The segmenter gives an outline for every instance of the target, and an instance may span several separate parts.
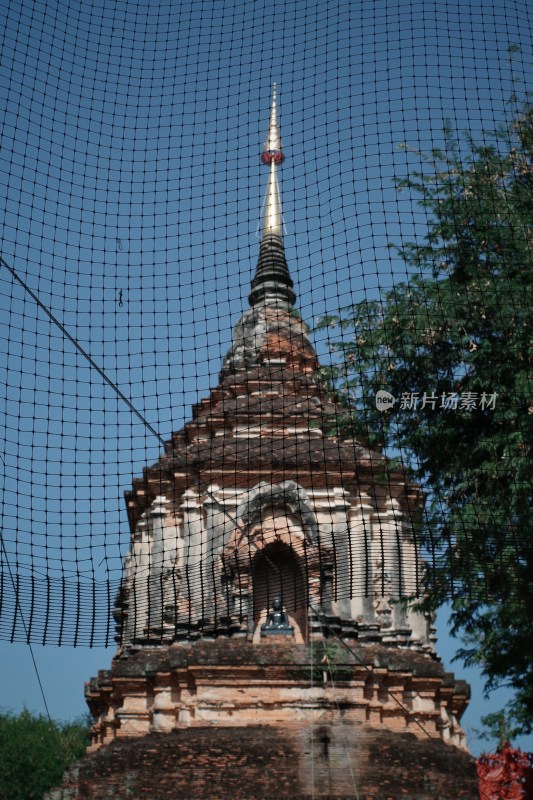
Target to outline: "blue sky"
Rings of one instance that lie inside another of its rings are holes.
[[[4,2],[0,5],[2,38],[0,189],[2,255],[165,439],[190,417],[190,407],[213,386],[235,322],[244,307],[258,248],[257,227],[265,177],[258,156],[266,129],[271,83],[279,83],[282,136],[288,158],[281,173],[287,254],[302,316],[311,324],[323,313],[377,294],[405,276],[405,266],[387,246],[424,235],[425,220],[413,197],[395,191],[393,182],[420,163],[415,151],[441,146],[445,122],[479,136],[504,120],[511,92],[525,89],[532,48],[529,2],[393,2],[386,0],[279,2],[91,2]],[[64,644],[72,644],[76,624],[78,583],[88,591],[77,622],[81,640],[103,643],[108,585],[116,586],[129,536],[123,493],[160,452],[159,442],[102,381],[6,272],[0,269],[2,451],[5,467],[2,489],[2,530],[11,565],[17,565],[28,598],[32,589],[45,604],[49,576],[67,588],[52,603],[51,625],[38,613],[32,621],[34,635],[54,642],[64,613]],[[64,648],[36,650],[55,717],[77,715],[82,681],[109,663],[110,652]],[[15,677],[26,674],[27,650],[2,644],[3,661],[14,676],[1,706],[40,708]],[[11,638],[12,613],[0,620],[1,638]],[[327,342],[317,342],[323,360],[328,358]],[[14,637],[25,638],[20,619]],[[510,63],[509,46],[520,48]],[[95,607],[98,625],[90,630]]]

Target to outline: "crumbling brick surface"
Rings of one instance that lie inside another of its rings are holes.
[[[215,640],[206,639],[191,643],[180,643],[169,647],[144,647],[136,652],[128,653],[114,660],[112,670],[100,671],[101,679],[108,679],[112,675],[123,676],[148,674],[191,665],[221,665],[238,666],[261,665],[268,666],[275,665],[308,667],[310,659],[310,650],[308,645],[262,643],[260,648],[242,639],[231,640],[222,637]],[[441,662],[424,654],[405,649],[389,648],[379,644],[361,644],[353,641],[350,645],[351,653],[338,646],[335,656],[336,665],[362,664],[376,668],[411,672],[417,676],[442,678],[446,685],[452,686],[457,682],[451,673],[445,673]]]
[[[164,734],[153,733],[141,738],[118,740],[81,760],[63,784],[63,788],[51,796],[56,800],[217,800],[327,800],[357,797],[361,800],[471,800],[478,797],[474,760],[463,752],[434,740],[421,741],[412,735],[372,731],[359,726],[341,724],[289,726],[282,729],[265,726],[234,728],[196,727]]]

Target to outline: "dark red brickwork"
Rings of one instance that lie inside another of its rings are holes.
[[[436,740],[421,741],[409,734],[391,734],[351,724],[347,726],[338,723],[334,725],[297,726],[283,729],[260,725],[235,728],[200,727],[174,731],[167,734],[150,734],[139,739],[121,739],[84,758],[65,781],[64,789],[51,794],[52,800],[213,800],[316,800],[351,798],[367,800],[477,800],[478,794],[475,763],[468,755]]]

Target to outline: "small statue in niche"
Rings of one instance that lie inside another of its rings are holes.
[[[376,614],[380,627],[384,629],[392,627],[393,622],[392,609],[386,598],[382,597],[374,603]]]
[[[290,625],[288,615],[283,609],[283,604],[280,595],[273,598],[271,611],[268,613],[266,622],[261,627],[261,636],[280,635],[294,635],[294,627]]]

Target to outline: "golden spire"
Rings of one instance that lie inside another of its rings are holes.
[[[276,83],[273,87],[269,129],[261,157],[262,162],[271,168],[264,202],[261,244],[256,274],[252,282],[252,290],[249,296],[250,305],[255,306],[261,304],[291,307],[296,299],[285,256],[283,241],[283,224],[279,188],[277,178],[277,167],[283,163],[284,159],[280,134],[277,121],[276,92]]]
[[[281,164],[284,159],[282,152],[282,144],[277,119],[277,86],[274,82],[272,90],[272,99],[269,130],[264,145],[262,159],[263,163],[269,164],[273,157],[277,164]]]
[[[277,166],[281,165],[284,159],[280,134],[277,119],[276,85],[274,82],[273,87],[269,130],[265,141],[261,159],[264,164],[270,166],[270,173],[265,198],[263,214],[262,236],[275,235],[282,237],[283,233],[283,223],[279,189],[277,177]]]

